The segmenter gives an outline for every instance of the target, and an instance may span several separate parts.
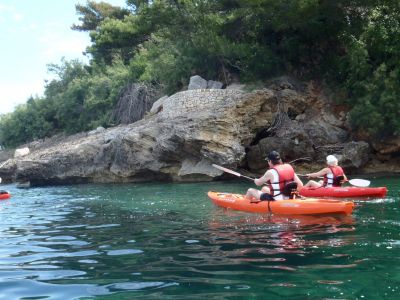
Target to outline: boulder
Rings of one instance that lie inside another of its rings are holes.
[[[201,76],[197,75],[190,77],[189,86],[188,85],[188,90],[199,89],[206,89],[207,87],[207,80],[203,79]]]
[[[341,160],[341,164],[345,167],[354,169],[358,169],[366,165],[369,160],[371,151],[369,144],[363,141],[350,141],[352,142],[345,143],[342,151],[341,152],[342,155]]]
[[[400,151],[400,136],[393,136],[391,137],[386,137],[376,140],[372,141],[372,145],[375,151],[376,151],[381,155],[397,155]]]
[[[207,89],[221,89],[223,87],[223,83],[217,81],[209,80],[207,82]]]
[[[30,152],[29,148],[27,147],[23,147],[25,148],[16,149],[14,154],[14,158],[16,158],[28,155]]]

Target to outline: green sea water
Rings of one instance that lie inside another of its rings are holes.
[[[273,215],[260,215],[226,210],[214,206],[205,194],[210,190],[244,193],[249,186],[248,182],[224,182],[185,184],[144,184],[64,186],[24,189],[17,189],[12,185],[0,186],[13,194],[10,200],[0,201],[0,299],[245,299],[398,299],[400,294],[400,177],[384,176],[370,179],[373,186],[388,186],[389,192],[385,199],[355,200],[356,207],[352,216],[300,216],[295,218]]]

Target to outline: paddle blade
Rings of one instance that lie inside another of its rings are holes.
[[[361,187],[368,187],[370,185],[370,181],[369,180],[361,179],[352,179],[348,181],[351,185]]]
[[[247,176],[246,176],[234,171],[223,167],[215,164],[212,164],[212,166],[227,173],[229,173],[236,176],[240,177],[245,178],[252,181],[255,179]]]
[[[212,164],[212,166],[227,173],[229,173],[236,176],[240,177],[243,176],[239,173],[229,169],[223,167],[215,164]]]

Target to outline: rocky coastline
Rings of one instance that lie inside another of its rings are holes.
[[[29,148],[29,154],[15,157],[11,151],[0,151],[0,176],[4,182],[15,182],[32,186],[85,183],[113,183],[159,181],[185,182],[218,180],[230,177],[211,165],[216,164],[256,176],[265,171],[265,154],[271,150],[278,150],[286,161],[307,157],[311,158],[296,161],[295,168],[300,173],[318,169],[323,166],[325,155],[335,154],[348,174],[400,173],[400,139],[395,137],[379,140],[364,140],[350,128],[348,108],[336,104],[327,97],[319,86],[313,82],[302,83],[288,77],[278,78],[256,89],[237,84],[221,89],[222,85],[196,77],[192,79],[188,90],[160,98],[143,119],[131,124],[96,130],[65,137],[60,136],[34,142],[23,146]]]

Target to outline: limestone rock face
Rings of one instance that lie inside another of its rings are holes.
[[[135,123],[72,137],[68,141],[58,143],[54,146],[36,150],[14,162],[8,161],[15,169],[15,177],[18,182],[30,182],[31,186],[52,184],[96,182],[135,182],[155,180],[169,180],[178,181],[209,180],[222,173],[211,166],[212,163],[234,166],[245,158],[244,140],[251,142],[254,132],[248,130],[246,123],[253,122],[262,104],[274,95],[271,91],[247,94],[238,91],[218,90],[189,90],[174,95],[163,102],[163,110],[157,114]]]
[[[270,126],[259,132],[258,139],[247,148],[247,165],[249,169],[259,173],[268,167],[264,159],[271,150],[277,150],[286,161],[296,160],[302,157],[310,158],[311,164],[320,167],[324,166],[326,155],[333,154],[339,157],[340,164],[351,171],[364,165],[369,159],[370,148],[366,142],[360,142],[352,141],[349,133],[348,122],[345,112],[334,113],[335,108],[313,85],[305,86],[286,78],[281,78],[271,83],[270,87],[274,93],[274,101],[264,104],[263,110],[266,114],[266,118],[270,120]],[[266,104],[270,106],[269,111]]]
[[[326,154],[334,154],[338,156],[342,165],[350,169],[362,168],[369,161],[370,149],[368,143],[351,141],[345,110],[333,113],[335,107],[323,98],[323,94],[312,85],[302,85],[284,78],[271,83],[269,88],[248,92],[243,89],[194,89],[183,91],[160,100],[161,109],[156,109],[144,119],[134,123],[75,135],[42,147],[36,144],[28,155],[7,160],[0,169],[0,177],[19,182],[29,182],[31,186],[40,185],[100,182],[108,183],[115,182],[170,181],[198,181],[211,180],[221,175],[221,171],[213,168],[212,163],[235,169],[243,168],[255,175],[266,170],[265,154],[272,150],[278,150],[286,161],[305,156],[311,157],[315,164],[324,164]]]
[[[395,136],[397,137],[393,137],[383,138],[379,140],[372,143],[373,148],[382,156],[400,153],[400,136]]]

